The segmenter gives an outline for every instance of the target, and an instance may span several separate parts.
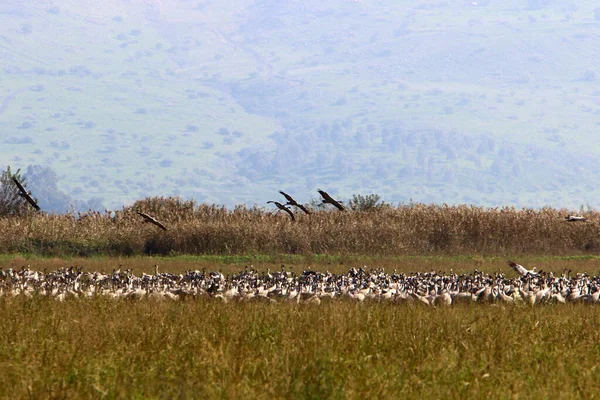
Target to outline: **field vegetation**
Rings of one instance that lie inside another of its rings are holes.
[[[140,302],[118,301],[102,298],[71,300],[60,303],[44,298],[5,298],[0,298],[0,311],[3,316],[0,333],[4,339],[0,345],[0,397],[9,398],[355,398],[363,397],[396,398],[403,396],[414,398],[518,397],[523,398],[593,398],[600,388],[597,366],[599,355],[599,308],[580,305],[542,306],[487,306],[476,304],[433,309],[427,307],[376,303],[325,302],[318,306],[285,303],[273,304],[258,302],[224,304],[216,300],[165,302],[147,300]]]
[[[538,209],[488,208],[463,205],[458,206],[413,204],[395,206],[387,205],[344,212],[317,209],[310,215],[296,214],[296,221],[291,221],[285,213],[275,213],[272,209],[240,206],[230,209],[215,205],[198,204],[176,198],[147,198],[119,211],[56,215],[29,213],[0,219],[0,252],[33,254],[49,256],[82,256],[101,255],[122,256],[145,255],[215,255],[266,254],[398,256],[417,255],[457,255],[468,254],[504,256],[522,254],[569,255],[596,254],[600,247],[600,215],[594,211],[583,212],[589,222],[564,223],[564,216],[573,211],[549,208]],[[136,211],[143,211],[154,216],[167,226],[168,230],[164,231],[151,224],[145,224]]]
[[[394,398],[509,398],[593,398],[600,388],[598,367],[600,308],[581,304],[548,305],[458,304],[448,308],[370,301],[325,300],[319,305],[254,301],[224,303],[215,298],[175,301],[145,299],[138,301],[97,297],[59,302],[46,297],[1,296],[0,353],[0,397],[5,398]],[[584,212],[588,222],[568,223],[562,219],[573,210],[497,208],[414,204],[395,206],[360,207],[344,212],[315,209],[311,216],[299,215],[293,223],[286,214],[263,208],[238,207],[231,209],[168,198],[149,198],[116,212],[57,215],[27,212],[0,218],[0,268],[52,270],[70,265],[81,266],[84,270],[109,272],[116,268],[152,273],[155,265],[173,274],[198,269],[232,274],[252,264],[259,270],[286,268],[297,273],[309,269],[341,273],[362,266],[407,272],[431,270],[462,273],[478,270],[513,275],[505,260],[516,257],[525,265],[559,273],[566,269],[600,275],[599,241],[600,217],[595,211]],[[168,232],[143,222],[136,210],[154,215],[168,227]]]

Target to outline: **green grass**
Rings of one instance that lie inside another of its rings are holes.
[[[451,269],[456,273],[471,273],[476,269],[489,273],[501,272],[511,277],[514,273],[507,265],[506,258],[494,256],[484,257],[477,255],[451,256],[414,256],[392,257],[301,255],[247,255],[213,256],[209,255],[195,256],[152,257],[146,256],[124,257],[112,257],[100,256],[84,258],[80,257],[59,258],[24,255],[2,254],[0,258],[0,268],[20,268],[24,266],[39,270],[47,269],[48,271],[63,267],[74,266],[81,266],[87,271],[109,272],[116,268],[131,268],[137,276],[142,273],[154,273],[154,265],[159,265],[160,272],[182,273],[188,270],[206,269],[208,271],[221,271],[226,274],[236,273],[251,265],[259,271],[278,270],[283,266],[288,270],[300,273],[305,270],[326,271],[338,274],[347,272],[351,268],[383,268],[389,273],[395,270],[404,273],[433,270],[449,273]],[[594,275],[600,275],[600,256],[554,256],[524,255],[513,259],[530,268],[534,267],[548,272],[561,273],[566,269],[571,269],[573,273],[584,272]]]

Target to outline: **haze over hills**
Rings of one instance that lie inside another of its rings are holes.
[[[203,202],[261,204],[276,197],[279,189],[291,191],[301,201],[308,201],[320,187],[346,200],[354,193],[377,193],[387,202],[471,203],[481,205],[599,207],[600,143],[595,134],[600,124],[600,45],[600,10],[595,2],[538,0],[521,1],[395,2],[362,0],[302,1],[274,0],[198,1],[173,0],[39,1],[4,0],[0,6],[0,131],[0,164],[25,169],[30,165],[42,165],[56,172],[57,188],[70,200],[91,201],[84,206],[119,206],[147,196],[182,196]],[[36,166],[38,181],[32,175],[31,184],[41,191],[47,178]]]

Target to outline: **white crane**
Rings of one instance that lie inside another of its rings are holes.
[[[522,276],[528,276],[526,275],[534,276],[539,274],[535,271],[535,267],[531,270],[529,270],[524,267],[523,266],[512,261],[508,261],[508,265],[512,268],[518,273]]]

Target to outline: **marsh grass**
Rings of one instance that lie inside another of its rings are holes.
[[[22,253],[61,257],[109,255],[116,256],[151,255],[234,255],[243,254],[352,255],[383,256],[480,254],[485,256],[512,254],[582,255],[597,253],[600,249],[600,215],[594,211],[584,212],[590,223],[565,223],[562,218],[573,211],[546,208],[542,209],[486,208],[462,205],[458,206],[414,204],[382,207],[372,211],[315,211],[311,216],[299,215],[294,223],[285,215],[274,215],[272,210],[239,206],[232,209],[212,205],[200,205],[171,198],[149,198],[116,212],[102,214],[94,212],[78,216],[33,214],[0,219],[0,253]],[[168,226],[166,233],[150,224],[144,224],[136,210],[148,212]]]
[[[434,309],[378,303],[327,302],[317,306],[289,304],[237,303],[224,304],[212,301],[164,302],[145,301],[136,303],[103,299],[66,301],[59,303],[46,299],[2,298],[0,302],[2,340],[0,347],[0,395],[5,398],[33,397],[38,398],[221,398],[397,398],[404,395],[413,398],[519,397],[524,398],[591,398],[600,388],[600,378],[597,366],[600,355],[599,308],[576,305],[531,308],[471,305]]]

